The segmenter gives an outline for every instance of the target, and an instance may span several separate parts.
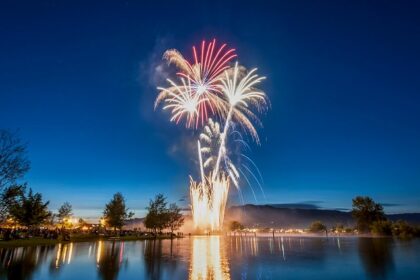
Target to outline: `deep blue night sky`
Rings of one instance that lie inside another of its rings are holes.
[[[157,84],[162,85],[162,78],[155,70],[165,49],[176,48],[189,55],[192,45],[214,37],[236,48],[241,63],[248,67],[258,67],[260,74],[268,76],[262,87],[271,99],[271,109],[262,118],[265,127],[259,129],[262,146],[252,145],[252,157],[263,174],[265,197],[257,191],[258,203],[313,203],[324,208],[351,208],[351,198],[358,194],[368,195],[385,204],[385,210],[390,213],[420,211],[420,27],[419,6],[413,1],[257,1],[250,2],[198,1],[176,5],[172,2],[150,1],[148,5],[140,1],[55,1],[1,1],[0,10],[0,127],[19,131],[21,137],[28,145],[32,167],[25,179],[34,190],[43,193],[55,210],[64,200],[72,203],[78,215],[97,217],[114,192],[121,191],[127,198],[129,206],[141,217],[149,199],[159,191],[186,207],[187,202],[180,199],[187,194],[188,174],[193,173],[193,154],[188,151],[187,138],[191,132],[172,124],[161,110],[152,111]],[[245,202],[255,203],[249,188],[244,187]],[[232,203],[239,203],[235,191],[232,195]]]

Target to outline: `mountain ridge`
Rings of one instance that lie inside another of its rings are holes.
[[[299,204],[294,207],[285,207],[280,204],[256,205],[250,204],[239,206],[231,206],[226,211],[226,222],[236,220],[248,227],[304,228],[307,228],[314,221],[318,220],[330,227],[334,226],[340,223],[347,227],[351,227],[355,225],[355,221],[352,216],[350,211],[346,211],[330,209],[322,209],[314,207],[310,208],[299,208]],[[392,221],[401,220],[405,220],[411,224],[420,225],[420,213],[403,213],[401,214],[387,214],[386,217]]]

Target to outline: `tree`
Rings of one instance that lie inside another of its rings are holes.
[[[123,227],[125,220],[131,218],[134,214],[133,212],[129,212],[129,210],[126,206],[124,196],[119,192],[113,195],[113,197],[108,204],[106,204],[104,212],[104,216],[103,216],[105,220],[107,225],[111,227],[116,231],[116,229],[120,229]]]
[[[20,224],[29,228],[34,228],[38,227],[45,222],[51,217],[52,213],[48,211],[48,207],[49,201],[43,202],[41,193],[33,193],[32,189],[29,189],[28,195],[22,192],[19,199],[15,204],[11,206],[10,211],[11,216]]]
[[[370,228],[375,221],[381,221],[386,220],[382,205],[374,202],[372,198],[368,197],[358,196],[352,200],[352,215],[356,220],[356,226],[359,232],[366,232],[370,230]]]
[[[167,212],[167,227],[169,227],[171,231],[171,234],[173,234],[173,232],[177,230],[182,226],[184,222],[184,218],[181,212],[181,208],[180,208],[174,203],[171,203]]]
[[[371,232],[376,235],[384,236],[388,236],[392,235],[392,229],[393,227],[392,222],[384,220],[379,220],[381,221],[374,221],[371,226]]]
[[[168,220],[168,216],[166,206],[167,205],[166,198],[162,195],[164,194],[159,194],[157,195],[156,195],[154,200],[150,200],[149,205],[146,209],[148,210],[148,212],[145,218],[144,223],[146,227],[153,230],[153,232],[161,231],[166,227],[167,227]]]
[[[0,129],[0,190],[15,184],[17,179],[22,178],[27,171],[28,171],[30,167],[30,163],[26,156],[27,152],[26,149],[26,145],[22,143],[20,139],[16,134],[4,129]]]
[[[26,184],[22,185],[14,185],[6,187],[0,195],[0,223],[3,223],[9,218],[10,214],[10,208],[18,203],[18,199],[21,197],[25,190],[26,186]]]
[[[20,195],[25,185],[19,185],[16,183],[17,179],[22,178],[29,169],[30,167],[30,163],[26,156],[26,147],[15,134],[7,130],[0,129],[0,223],[2,223],[8,218],[10,207],[17,199]]]
[[[65,202],[58,210],[58,212],[57,217],[60,224],[64,227],[73,214],[72,211],[72,206],[69,202]]]
[[[416,231],[414,227],[410,226],[406,221],[399,220],[392,224],[392,234],[395,236],[403,239],[410,238],[414,237],[416,235]]]
[[[56,226],[56,214],[51,212],[49,213],[51,213],[50,217],[43,222],[44,225],[51,227],[51,228]]]
[[[310,232],[317,233],[322,232],[327,230],[327,227],[320,221],[316,221],[314,222],[310,225],[309,230]]]
[[[243,230],[244,228],[244,226],[240,223],[237,221],[232,221],[230,224],[230,230],[234,232],[238,231],[239,230]]]

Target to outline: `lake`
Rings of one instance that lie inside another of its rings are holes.
[[[119,279],[324,279],[420,279],[420,239],[404,241],[383,238],[331,237],[233,237],[211,236],[192,236],[174,240],[118,241],[106,241],[60,244],[52,246],[42,246],[11,248],[0,248],[0,279],[40,279],[44,280],[57,279],[102,279],[106,280]]]

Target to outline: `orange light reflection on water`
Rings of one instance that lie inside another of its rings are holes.
[[[230,279],[229,265],[224,246],[222,237],[218,236],[196,236],[192,238],[192,244],[189,279],[192,280],[221,280]]]

